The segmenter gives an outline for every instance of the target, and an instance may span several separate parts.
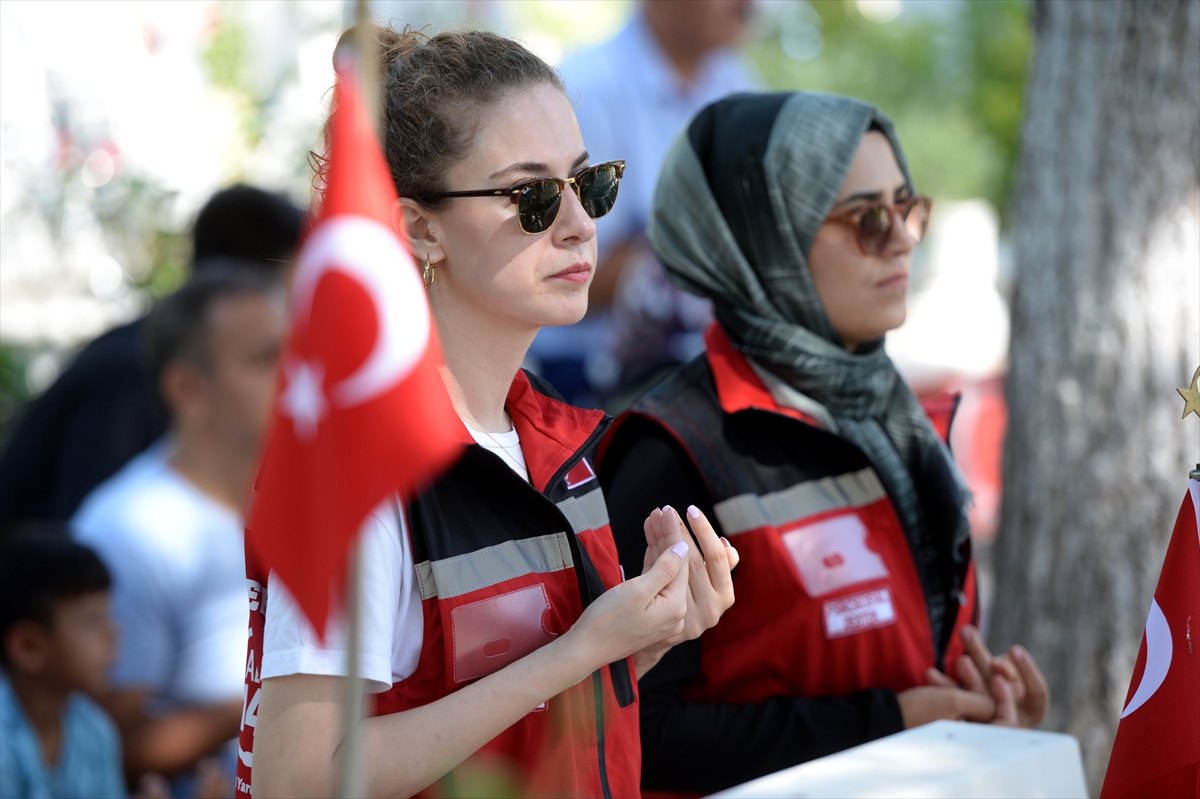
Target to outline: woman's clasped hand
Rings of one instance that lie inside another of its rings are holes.
[[[1006,726],[1030,728],[1043,721],[1049,707],[1050,697],[1048,685],[1032,656],[1021,646],[1015,645],[1005,654],[993,657],[975,626],[966,625],[960,631],[965,653],[956,660],[955,667],[960,682],[934,668],[927,669],[925,677],[928,684],[899,693],[898,699],[906,728],[941,719],[968,720]]]
[[[687,547],[687,568],[686,613],[682,626],[670,636],[634,654],[634,664],[639,678],[655,665],[672,646],[698,637],[718,622],[721,616],[735,601],[731,572],[740,559],[736,550],[724,537],[718,537],[711,524],[698,508],[691,506],[686,511],[691,532],[673,506],[653,509],[645,521],[644,528],[647,546],[642,574],[648,573],[665,552],[682,543]],[[688,540],[693,537],[697,546],[688,546]]]
[[[994,704],[994,712],[991,718],[972,720],[987,721],[997,725],[1030,728],[1041,722],[1049,709],[1050,695],[1046,680],[1029,652],[1019,645],[1012,646],[1006,654],[992,656],[975,626],[967,625],[959,631],[966,651],[958,659],[955,665],[963,688],[978,697],[990,697]],[[926,675],[929,685],[959,689],[959,684],[946,675],[931,668]]]

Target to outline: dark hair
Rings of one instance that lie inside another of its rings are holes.
[[[268,294],[283,289],[280,273],[263,270],[260,264],[229,258],[210,258],[198,265],[192,277],[177,291],[159,301],[148,315],[144,329],[146,368],[153,386],[159,387],[165,367],[174,360],[185,360],[203,368],[210,364],[206,345],[210,309],[218,301],[228,297],[246,294]]]
[[[55,604],[62,600],[109,589],[111,585],[110,573],[101,560],[92,550],[65,537],[40,535],[15,537],[0,541],[0,664],[9,667],[6,637],[15,623],[28,620],[47,627],[52,623]]]
[[[446,191],[445,173],[468,153],[479,127],[478,111],[515,89],[542,84],[566,91],[556,71],[518,42],[487,31],[442,32],[432,37],[406,27],[400,32],[391,27],[376,27],[379,55],[383,147],[398,196],[417,199],[430,208],[444,207],[450,200],[419,200],[424,195]],[[327,158],[313,153],[318,188],[322,185],[327,167]],[[355,35],[353,27],[342,34],[338,49]]]
[[[304,222],[304,213],[284,196],[243,184],[237,184],[215,193],[200,211],[193,229],[193,260],[195,269],[203,268],[206,260],[218,256],[233,257],[272,267],[286,266],[294,257]]]

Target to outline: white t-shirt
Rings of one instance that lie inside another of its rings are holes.
[[[522,451],[518,434],[515,427],[510,431],[505,433],[489,433],[477,430],[464,420],[464,424],[478,444],[495,454],[527,482],[529,478],[526,461]]]
[[[118,656],[111,678],[114,687],[149,688],[154,692],[162,710],[185,704],[221,702],[241,698],[245,663],[247,602],[242,518],[200,491],[168,465],[169,442],[164,439],[130,461],[124,468],[91,492],[70,522],[77,541],[95,549],[112,574],[113,613],[120,632]]]
[[[361,592],[359,673],[369,694],[385,691],[415,672],[423,643],[423,620],[420,591],[405,519],[396,497],[381,502],[361,527],[360,588]],[[345,617],[340,598],[333,603],[323,644],[286,587],[272,571],[268,581],[261,678],[265,679],[293,674],[341,676],[346,672]],[[465,425],[479,444],[497,455],[526,481],[530,480],[517,431],[487,434]]]

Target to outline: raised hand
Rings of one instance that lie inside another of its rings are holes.
[[[684,620],[688,610],[688,587],[689,571],[686,561],[691,547],[685,541],[677,541],[659,556],[641,576],[626,581],[600,595],[585,611],[569,633],[587,637],[589,651],[599,654],[602,663],[612,662],[657,645],[661,641],[678,635],[684,628]]]
[[[690,546],[688,557],[689,578],[688,583],[687,612],[683,630],[634,655],[635,667],[640,678],[675,644],[695,638],[714,625],[735,600],[730,572],[739,562],[738,552],[726,540],[717,536],[711,525],[698,508],[691,506],[688,510],[688,519],[698,547]],[[644,563],[647,567],[672,546],[692,539],[683,520],[671,506],[651,511],[644,525],[647,547]]]

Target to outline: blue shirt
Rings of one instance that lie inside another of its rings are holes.
[[[103,799],[127,796],[122,770],[122,756],[119,736],[114,724],[98,706],[80,693],[71,693],[63,710],[61,740],[57,763],[50,767],[44,762],[40,741],[17,698],[6,676],[0,676],[0,799]]]
[[[597,237],[601,252],[630,236],[645,231],[659,169],[671,143],[697,112],[710,103],[731,93],[755,90],[757,82],[733,50],[717,50],[702,61],[694,81],[686,85],[659,46],[639,13],[635,15],[628,25],[610,40],[567,57],[560,70],[579,122],[584,142],[593,164],[621,158],[628,163],[617,203],[609,214],[597,222]]]
[[[569,56],[559,68],[579,122],[583,140],[592,164],[624,158],[627,165],[617,201],[609,215],[597,221],[597,238],[601,260],[609,248],[645,231],[659,169],[671,142],[699,110],[714,101],[731,93],[754,90],[758,83],[734,50],[719,50],[709,55],[701,64],[694,82],[686,86],[638,13],[615,37]],[[541,330],[531,351],[538,357],[581,357],[599,347],[612,346],[607,319],[590,317],[576,326]]]

